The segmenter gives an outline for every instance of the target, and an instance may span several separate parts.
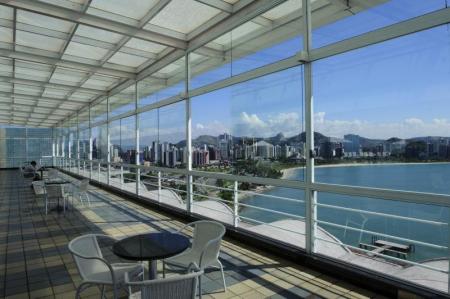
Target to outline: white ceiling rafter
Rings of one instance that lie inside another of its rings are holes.
[[[148,41],[175,48],[186,49],[186,41],[182,40],[156,32],[149,30],[141,29],[119,22],[89,14],[83,13],[78,11],[47,3],[30,0],[0,0],[2,4],[55,18],[104,30]]]

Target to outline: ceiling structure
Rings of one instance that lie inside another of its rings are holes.
[[[187,51],[192,52],[191,61],[197,63],[199,71],[226,60],[230,47],[223,40],[223,35],[241,25],[239,43],[252,47],[264,47],[263,43],[251,43],[256,37],[274,30],[282,25],[301,18],[301,0],[123,0],[0,0],[0,123],[34,127],[51,127],[100,98],[111,95],[132,85],[137,80],[146,79],[152,87],[181,75],[176,66]],[[311,3],[329,22],[352,13],[359,8],[344,0],[316,0]],[[301,29],[297,28],[289,34],[297,34]]]

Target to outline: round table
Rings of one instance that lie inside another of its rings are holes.
[[[112,247],[114,254],[122,258],[130,260],[144,261],[145,260],[149,261],[149,279],[153,279],[157,278],[157,259],[164,259],[175,255],[182,252],[188,248],[190,244],[189,238],[180,234],[167,232],[159,232],[157,233],[150,233],[128,237],[114,243]]]

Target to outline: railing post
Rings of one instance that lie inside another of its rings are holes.
[[[233,201],[234,205],[233,207],[234,209],[234,227],[237,228],[239,223],[238,224],[239,217],[238,210],[239,206],[238,195],[239,197],[238,190],[238,181],[234,181],[234,194],[233,198],[234,202]]]
[[[158,171],[158,202],[161,202],[161,191],[162,187],[161,176],[161,171]]]
[[[313,97],[312,70],[312,63],[309,59],[309,54],[312,47],[311,20],[311,0],[303,0],[302,4],[303,16],[303,48],[306,58],[304,64],[304,83],[305,115],[305,124],[306,146],[305,154],[306,160],[306,176],[305,180],[306,184],[305,193],[305,246],[306,252],[311,254],[315,252],[315,240],[317,224],[316,222],[317,218],[316,207],[317,196],[316,191],[312,189],[312,185],[314,182],[314,149]]]
[[[120,165],[120,189],[123,189],[124,176],[123,169],[123,165]]]
[[[448,268],[447,272],[448,280],[448,288],[447,290],[450,295],[450,218],[448,221],[448,241],[447,245],[448,259]]]
[[[100,182],[101,166],[101,164],[99,161],[98,164],[98,169],[97,173],[98,177],[98,181]]]

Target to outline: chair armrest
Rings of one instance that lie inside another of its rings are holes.
[[[211,240],[207,242],[205,246],[203,248],[200,257],[199,261],[199,265],[200,269],[202,269],[204,262],[204,256],[207,251],[210,246],[211,248],[211,246],[221,242],[222,238],[223,237],[219,237]],[[220,250],[220,243],[219,245],[219,251],[218,249],[217,255],[219,254]]]

